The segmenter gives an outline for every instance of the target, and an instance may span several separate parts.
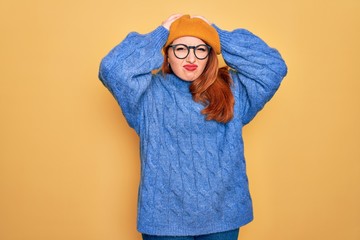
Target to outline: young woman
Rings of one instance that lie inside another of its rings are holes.
[[[238,236],[239,228],[253,220],[252,203],[248,187],[242,135],[242,127],[247,124],[274,94],[287,72],[287,68],[279,53],[247,30],[239,29],[229,32],[209,23],[204,17],[177,14],[170,17],[160,26],[148,34],[131,33],[101,61],[99,77],[118,102],[127,121],[140,137],[141,153],[141,179],[138,198],[138,231],[143,234],[143,239],[162,239],[235,240]],[[221,53],[228,66],[219,69],[217,55]],[[153,72],[160,67],[161,71]]]

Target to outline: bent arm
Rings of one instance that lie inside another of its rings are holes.
[[[272,97],[279,87],[282,80],[287,75],[287,67],[279,52],[275,49],[270,47],[261,39],[245,29],[237,29],[231,32],[223,30],[214,25],[217,30],[220,37],[222,52],[223,57],[227,65],[233,69],[231,72],[234,82],[238,85],[240,104],[243,124],[250,122],[255,116]]]
[[[168,30],[161,25],[153,31],[147,34],[141,34],[134,32],[130,33],[123,41],[109,52],[101,61],[99,73],[99,78],[112,94],[118,102],[129,125],[138,131],[138,123],[141,106],[141,97],[150,85],[152,76],[151,71],[160,67],[163,61],[163,56],[161,50],[168,36]]]

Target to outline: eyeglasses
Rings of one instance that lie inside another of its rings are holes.
[[[193,49],[195,57],[200,60],[206,59],[209,54],[211,49],[210,45],[202,44],[195,46],[188,46],[184,44],[176,44],[174,45],[169,45],[173,50],[175,57],[177,57],[179,59],[184,59],[189,55],[190,51],[190,49]]]

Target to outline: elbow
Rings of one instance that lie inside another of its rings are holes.
[[[276,66],[273,70],[275,74],[277,80],[280,81],[284,78],[287,74],[288,69],[286,64],[284,60],[281,57],[278,62],[277,60]]]
[[[281,80],[287,75],[288,69],[287,65],[285,61],[281,55],[278,51],[279,50],[273,49],[273,65],[274,66],[270,67],[276,74],[280,80]]]
[[[98,77],[103,84],[106,85],[107,85],[106,82],[108,81],[108,77],[110,72],[110,67],[108,62],[106,58],[106,57],[102,59],[100,63]]]
[[[282,79],[283,78],[287,75],[288,69],[287,65],[284,60],[282,60],[280,65],[279,72],[280,75]]]

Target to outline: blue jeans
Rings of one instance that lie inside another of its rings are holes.
[[[193,236],[156,236],[152,235],[142,234],[143,240],[236,240],[238,239],[239,229],[235,229],[229,231],[216,233],[203,235]]]

